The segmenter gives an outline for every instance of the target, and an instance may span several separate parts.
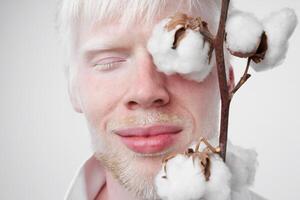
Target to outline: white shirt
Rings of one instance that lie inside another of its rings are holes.
[[[103,168],[100,164],[100,162],[93,156],[91,156],[80,168],[76,174],[68,190],[64,199],[65,200],[94,200],[98,195],[105,183],[104,169]]]

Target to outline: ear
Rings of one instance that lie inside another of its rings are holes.
[[[71,82],[73,81],[68,81],[68,90],[69,98],[73,107],[74,110],[79,113],[83,113],[82,110],[82,108],[79,96],[77,87]]]
[[[234,71],[232,66],[230,66],[228,75],[228,79],[227,83],[229,91],[232,91],[234,89],[235,85],[235,80]]]

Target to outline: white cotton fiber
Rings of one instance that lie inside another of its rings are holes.
[[[245,58],[247,55],[255,53],[260,43],[263,32],[263,26],[259,20],[253,15],[249,13],[238,11],[233,11],[229,16],[226,25],[226,45],[230,52],[235,55],[236,53],[245,54]]]
[[[265,57],[261,62],[257,64],[253,63],[252,64],[253,69],[257,71],[263,71],[272,68],[281,64],[286,56],[288,48],[288,40],[294,31],[297,24],[297,17],[294,10],[286,8],[277,12],[271,13],[267,18],[263,19],[264,30],[265,30],[267,36],[268,48]]]
[[[207,184],[207,188],[205,194],[205,199],[210,200],[226,200],[229,198],[231,190],[230,188],[230,184],[231,174],[228,168],[223,161],[220,156],[215,154],[216,155],[211,156],[211,174],[210,179]]]
[[[164,200],[199,200],[200,198],[204,198],[208,200],[227,200],[230,194],[230,178],[231,176],[230,171],[218,154],[211,155],[211,175],[208,182],[206,180],[199,163],[199,159],[197,158],[193,161],[194,158],[179,154],[177,156],[171,159],[167,163],[167,173],[162,169],[156,177],[155,182],[157,190],[158,195]],[[195,149],[195,143],[191,148]],[[163,178],[165,176],[168,178]]]
[[[235,146],[230,143],[228,145],[228,149],[226,159],[226,163],[230,170],[232,174],[232,190],[238,190],[242,188],[243,187],[248,187],[252,185],[254,181],[256,170],[258,164],[257,159],[257,154],[254,150],[242,148],[238,146]]]
[[[244,189],[243,189],[236,191],[232,191],[231,195],[231,199],[229,200],[253,200],[252,196],[253,196],[250,190]]]
[[[178,55],[178,59],[176,69],[177,73],[184,75],[187,79],[194,80],[200,82],[206,78],[212,69],[214,59],[212,58],[209,64],[209,57],[208,53],[210,49],[210,44],[204,41],[204,39],[202,35],[192,30],[187,30],[186,33],[187,34],[185,38],[183,38],[177,49]]]
[[[153,58],[155,64],[158,68],[159,69],[164,69],[159,71],[161,71],[169,75],[176,73],[174,72],[172,60],[173,62],[176,58],[176,52],[170,50],[173,44],[174,39],[174,35],[176,31],[176,30],[180,28],[180,26],[177,28],[169,32],[164,28],[165,26],[171,19],[167,18],[168,19],[164,19],[157,24],[154,28],[148,42],[147,47]]]
[[[200,199],[203,195],[206,187],[205,185],[206,183],[205,178],[200,168],[198,158],[194,162],[191,157],[189,158],[184,155],[178,155],[172,159],[168,161],[167,166],[167,173],[165,173],[163,169],[160,171],[155,180],[158,195],[164,200],[196,200]],[[166,174],[167,178],[163,178]]]
[[[175,34],[178,29],[183,26],[179,25],[174,29],[168,32],[165,26],[171,19],[165,19],[160,22],[154,27],[153,31],[148,43],[147,47],[153,58],[153,60],[158,70],[167,74],[168,75],[178,73],[189,79],[201,82],[205,79],[210,72],[213,66],[213,62],[209,62],[209,54],[210,47],[209,43],[204,41],[204,37],[197,31],[189,29],[186,30],[185,35],[182,40],[180,40],[179,44],[176,49],[172,49]],[[215,59],[211,59],[212,61]]]

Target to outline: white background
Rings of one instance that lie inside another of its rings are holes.
[[[56,200],[63,199],[64,194],[76,170],[83,160],[90,154],[88,133],[85,124],[84,119],[73,111],[68,100],[66,85],[62,69],[62,58],[55,27],[55,19],[57,4],[53,1],[29,0],[25,1],[9,0],[0,0],[0,199],[7,200],[23,199],[28,200]],[[263,73],[252,73],[253,76],[237,94],[232,104],[230,124],[230,138],[234,143],[247,147],[253,147],[258,151],[260,164],[257,175],[256,183],[253,190],[272,200],[295,200],[300,199],[299,185],[300,181],[300,117],[300,79],[299,54],[300,48],[300,31],[298,27],[291,40],[290,47],[286,62],[277,69]],[[300,2],[296,0],[251,0],[236,0],[236,7],[256,13],[261,17],[265,16],[268,12],[287,6],[294,8],[300,17]],[[244,62],[235,61],[235,68],[243,68]],[[241,70],[237,70],[236,79],[238,79]]]

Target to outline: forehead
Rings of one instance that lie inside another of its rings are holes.
[[[220,0],[142,0],[64,0],[61,13],[62,13],[62,20],[61,27],[66,27],[61,30],[68,39],[69,42],[70,52],[73,52],[78,46],[82,38],[82,33],[87,36],[87,33],[92,31],[93,28],[98,28],[97,32],[105,30],[104,27],[109,24],[114,25],[114,29],[130,31],[134,31],[137,29],[143,29],[152,27],[161,19],[172,15],[176,12],[184,12],[191,16],[200,16],[204,21],[208,22],[211,32],[215,34],[220,7]]]
[[[73,3],[67,6],[67,15],[72,17],[71,21],[75,22],[79,25],[86,24],[93,24],[101,22],[116,22],[125,26],[138,23],[143,24],[148,24],[150,25],[154,23],[159,19],[173,14],[176,12],[183,12],[193,16],[201,16],[206,21],[213,25],[216,11],[218,10],[218,0],[144,0],[65,0]]]

